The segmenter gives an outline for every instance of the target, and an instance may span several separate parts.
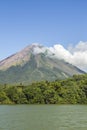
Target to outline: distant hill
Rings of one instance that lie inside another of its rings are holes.
[[[32,82],[45,80],[52,81],[58,79],[62,79],[67,78],[75,74],[83,74],[84,72],[76,67],[68,63],[63,60],[61,60],[55,57],[55,53],[54,55],[48,48],[38,44],[33,44],[29,46],[28,46],[21,51],[1,61],[0,62],[0,83],[22,83],[26,84]]]

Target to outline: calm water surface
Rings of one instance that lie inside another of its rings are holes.
[[[87,105],[0,105],[0,130],[87,130]]]

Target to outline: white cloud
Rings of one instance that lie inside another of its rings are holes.
[[[74,65],[78,67],[83,70],[87,71],[87,42],[83,42],[81,41],[75,46],[70,45],[66,50],[61,44],[56,44],[52,47],[45,47],[41,45],[37,44],[35,44],[35,47],[33,51],[34,54],[45,53],[46,51],[47,56],[55,57],[55,55],[58,59],[62,59],[69,63]]]
[[[53,56],[53,54],[49,49],[48,47],[45,47],[39,44],[37,46],[36,44],[34,48],[33,49],[33,54],[37,54],[44,53],[47,55],[45,56]]]
[[[87,51],[87,42],[84,42],[80,41],[75,47],[75,51],[79,51],[82,52]]]
[[[55,54],[56,57],[60,59],[64,59],[65,61],[70,63],[80,68],[81,69],[86,70],[87,72],[87,42],[84,42],[80,41],[77,45],[73,47],[71,46],[67,49],[65,49],[62,45],[58,44],[54,45],[54,46],[49,48],[51,52]]]
[[[66,60],[67,62],[67,60],[72,58],[72,57],[71,53],[67,50],[61,45],[60,44],[56,44],[56,45],[53,46],[55,47],[51,47],[49,48],[52,53],[54,53],[57,58]]]
[[[46,51],[47,50],[49,49],[47,47],[39,46],[35,46],[34,50],[33,48],[33,52],[34,54],[45,53]]]

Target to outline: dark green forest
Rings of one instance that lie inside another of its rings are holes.
[[[58,80],[50,82],[48,81],[44,81],[33,83],[28,85],[24,85],[21,83],[18,85],[1,84],[0,87],[0,104],[87,104],[87,74],[83,75],[75,75],[71,78],[70,78],[63,80]]]

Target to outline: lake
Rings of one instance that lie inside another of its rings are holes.
[[[0,130],[87,130],[87,105],[0,105]]]

